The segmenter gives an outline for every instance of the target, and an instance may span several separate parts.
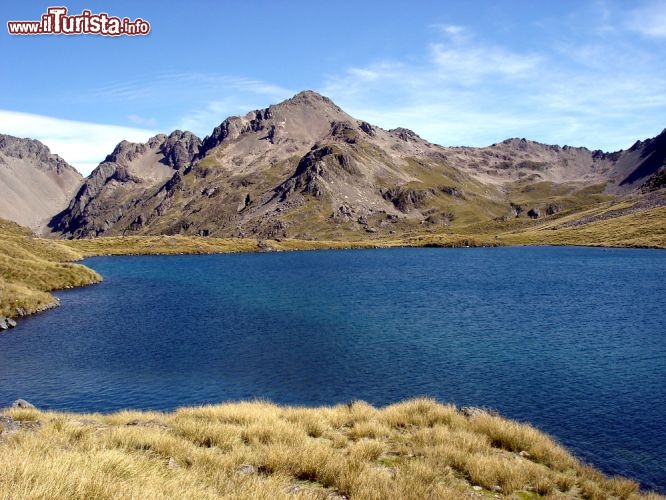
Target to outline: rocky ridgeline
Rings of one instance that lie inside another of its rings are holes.
[[[7,156],[21,160],[33,160],[37,167],[46,170],[54,170],[59,174],[65,171],[74,171],[73,167],[69,165],[66,161],[56,154],[51,153],[50,149],[45,145],[37,140],[25,138],[20,138],[4,134],[0,134],[0,152]]]

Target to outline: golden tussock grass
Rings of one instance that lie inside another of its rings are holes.
[[[330,499],[335,498],[381,499],[465,498],[476,494],[486,498],[588,498],[609,499],[660,498],[653,494],[640,493],[637,483],[622,478],[608,478],[576,459],[550,438],[532,427],[481,412],[467,417],[452,406],[421,397],[379,409],[362,402],[319,408],[283,407],[264,402],[246,402],[177,409],[170,413],[125,411],[107,415],[83,415],[20,409],[4,410],[3,415],[24,423],[18,430],[0,432],[0,497],[7,499],[48,498],[272,498]]]
[[[58,302],[47,292],[55,290],[90,284],[102,280],[98,274],[84,266],[67,262],[82,259],[81,254],[59,242],[37,238],[28,230],[14,223],[0,219],[0,316],[17,317],[25,314],[29,314],[55,306]]]

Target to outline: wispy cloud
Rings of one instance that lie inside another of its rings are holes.
[[[477,46],[472,44],[450,43],[435,43],[430,46],[432,64],[438,78],[470,84],[477,83],[488,76],[518,78],[531,77],[540,62],[540,57],[535,55],[515,53],[499,47]]]
[[[660,38],[666,38],[666,2],[660,0],[649,2],[641,6],[630,12],[627,23],[628,28],[647,37]]]
[[[56,153],[86,176],[91,171],[111,152],[118,142],[125,140],[136,142],[144,142],[157,133],[152,130],[59,119],[47,116],[10,111],[0,110],[1,133],[22,137],[38,139],[49,147],[52,153]]]
[[[135,114],[131,114],[127,117],[129,121],[140,126],[151,127],[155,127],[157,124],[157,120],[153,118],[148,118]]]
[[[329,76],[322,90],[352,114],[385,127],[407,126],[434,142],[447,145],[486,145],[511,136],[527,137],[556,144],[582,145],[609,150],[625,147],[636,139],[658,133],[666,123],[656,123],[656,116],[666,116],[666,74],[666,53],[646,51],[628,37],[611,29],[612,19],[602,15],[603,30],[590,26],[590,33],[583,35],[573,28],[570,34],[560,33],[549,42],[527,48],[510,47],[478,37],[468,29],[455,25],[437,26],[435,31],[443,38],[425,47],[420,58],[383,61],[350,68],[343,74]]]
[[[213,128],[229,115],[247,112],[251,109],[282,100],[292,95],[293,91],[272,83],[257,79],[241,76],[201,72],[165,72],[147,78],[112,82],[71,97],[88,103],[100,100],[135,106],[140,110],[163,107],[164,102],[171,102],[169,116],[165,120],[163,112],[161,122],[154,118],[144,118],[140,112],[128,114],[128,120],[138,125],[153,127],[160,125],[166,132],[176,128],[189,130],[201,136],[208,134]]]

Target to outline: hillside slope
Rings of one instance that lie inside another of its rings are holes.
[[[19,138],[0,134],[0,217],[11,220],[39,232],[45,228],[48,221],[57,213],[65,208],[83,181],[83,177],[71,166],[58,156],[51,153],[48,147],[36,140]]]
[[[10,221],[0,219],[0,316],[12,318],[20,317],[54,307],[58,304],[56,299],[47,292],[98,282],[102,279],[97,273],[81,265],[69,262],[81,259],[82,255],[74,250],[54,241],[36,238],[31,231]]]
[[[203,142],[188,132],[157,136],[144,145],[123,142],[90,176],[66,209],[50,222],[55,233],[68,238],[128,235],[188,235],[235,237],[358,240],[432,232],[446,232],[495,219],[536,219],[570,210],[581,210],[637,192],[647,181],[658,182],[666,156],[666,131],[656,138],[636,143],[630,150],[612,153],[576,148],[544,145],[523,139],[512,139],[484,148],[445,148],[429,143],[407,129],[385,130],[349,116],[328,98],[306,90],[281,103],[237,117],[226,118]]]

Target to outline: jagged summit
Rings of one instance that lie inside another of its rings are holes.
[[[0,151],[4,156],[24,160],[26,159],[34,161],[34,166],[46,171],[55,170],[59,175],[66,171],[75,171],[74,167],[68,164],[66,161],[56,154],[51,153],[49,147],[37,140],[28,138],[20,138],[9,135],[0,134]]]
[[[204,139],[199,157],[203,158],[213,149],[223,143],[237,140],[244,141],[244,145],[236,146],[238,152],[244,154],[263,149],[267,146],[287,142],[298,144],[313,143],[325,135],[330,129],[332,122],[344,122],[353,123],[354,119],[346,113],[328,98],[307,89],[290,98],[266,108],[252,111],[243,116],[233,116],[226,119],[213,130],[212,134]],[[259,133],[258,137],[252,136]]]

